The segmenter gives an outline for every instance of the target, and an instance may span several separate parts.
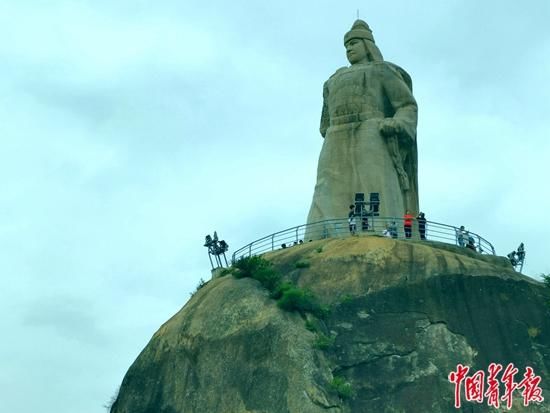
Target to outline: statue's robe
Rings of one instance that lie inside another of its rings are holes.
[[[402,218],[406,209],[414,213],[418,211],[417,158],[416,141],[417,105],[413,96],[410,77],[403,69],[389,62],[378,61],[341,68],[325,82],[323,93],[324,99],[320,130],[324,140],[318,163],[317,181],[307,224],[324,220],[346,218],[356,193],[364,193],[367,202],[371,192],[380,193],[379,216]],[[406,186],[400,181],[388,139],[380,133],[380,123],[385,118],[394,118],[401,127],[401,133],[394,143],[394,152],[398,147],[400,163],[409,178]],[[311,240],[320,236],[307,230],[305,238]]]

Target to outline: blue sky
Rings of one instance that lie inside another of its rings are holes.
[[[0,52],[3,62],[0,79],[0,175],[1,183],[0,268],[5,285],[0,291],[1,329],[0,410],[27,413],[99,412],[120,384],[123,375],[159,326],[182,307],[201,278],[208,279],[210,268],[203,236],[216,230],[233,250],[261,236],[305,222],[315,182],[316,165],[322,141],[318,131],[323,83],[337,68],[346,65],[342,39],[357,15],[368,22],[385,59],[401,65],[411,74],[419,107],[418,139],[420,203],[429,220],[465,226],[491,240],[501,256],[525,242],[527,253],[525,272],[535,277],[550,272],[549,196],[548,186],[550,74],[550,4],[546,1],[405,1],[228,2],[170,1],[0,1]]]

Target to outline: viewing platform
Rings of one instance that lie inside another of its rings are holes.
[[[478,234],[466,229],[431,221],[425,221],[425,231],[421,234],[418,221],[414,218],[409,238],[405,231],[403,218],[372,216],[367,217],[356,217],[355,222],[355,228],[350,228],[350,223],[348,218],[326,220],[313,223],[300,225],[271,234],[256,240],[236,250],[232,255],[232,262],[244,257],[258,255],[283,248],[287,248],[315,240],[330,238],[341,238],[357,236],[385,236],[389,238],[404,240],[415,240],[424,242],[436,241],[467,248],[481,254],[496,255],[493,245],[487,240]]]

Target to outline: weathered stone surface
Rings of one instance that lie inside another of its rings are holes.
[[[111,411],[133,413],[220,412],[304,412],[309,413],[338,412],[337,399],[326,394],[318,383],[326,383],[332,372],[311,348],[313,333],[306,331],[299,315],[281,311],[256,282],[250,279],[237,280],[230,276],[213,280],[195,294],[183,309],[160,328],[126,375],[118,398]]]
[[[333,308],[327,320],[318,324],[323,332],[334,337],[334,344],[325,350],[315,349],[316,334],[306,329],[304,320],[299,314],[283,312],[255,280],[247,279],[237,280],[228,276],[211,281],[196,293],[183,309],[161,327],[126,374],[112,413],[169,413],[218,412],[222,413],[329,412],[456,412],[453,406],[453,388],[446,376],[460,363],[486,371],[490,362],[514,363],[522,375],[526,366],[531,366],[542,379],[543,394],[550,399],[550,323],[549,294],[541,284],[514,272],[505,259],[477,254],[462,248],[427,242],[403,241],[371,236],[317,241],[277,251],[267,255],[277,268],[301,287],[311,289],[322,302]],[[342,401],[329,386],[334,377],[343,378],[352,385],[354,396]],[[550,402],[523,408],[517,399],[512,411],[550,412]],[[462,412],[490,412],[486,405],[463,402]],[[295,266],[298,261],[307,261],[310,266]]]
[[[406,209],[418,214],[417,155],[416,133],[417,117],[417,105],[412,93],[412,82],[410,76],[397,65],[384,61],[370,30],[364,21],[358,20],[344,40],[350,67],[339,68],[325,83],[323,89],[323,105],[320,130],[324,140],[318,163],[317,180],[307,223],[345,217],[356,193],[380,193],[380,215],[388,217],[402,217]],[[306,239],[312,238],[308,233]]]

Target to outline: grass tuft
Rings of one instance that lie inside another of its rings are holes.
[[[242,278],[249,277],[258,280],[265,288],[271,292],[275,291],[281,283],[281,275],[273,269],[272,263],[258,256],[240,258],[234,265],[235,269],[232,274],[237,278]]]
[[[528,334],[530,338],[535,338],[541,334],[540,329],[536,327],[529,327],[527,331]]]
[[[303,314],[307,312],[324,319],[328,313],[328,309],[321,306],[316,298],[310,291],[299,288],[289,282],[283,282],[281,274],[273,268],[272,263],[258,256],[244,257],[234,263],[232,273],[234,277],[239,278],[249,277],[259,281],[270,293],[270,297],[277,300],[279,307],[287,311],[297,311]]]
[[[295,263],[295,267],[299,269],[305,268],[309,268],[310,266],[310,265],[309,261],[299,261]]]
[[[334,377],[330,385],[331,390],[335,392],[342,399],[348,399],[354,396],[354,392],[351,384],[341,377]]]
[[[316,348],[322,350],[327,350],[331,348],[334,344],[335,340],[335,337],[330,337],[325,335],[321,333],[319,333],[315,342],[314,343],[314,348]]]

